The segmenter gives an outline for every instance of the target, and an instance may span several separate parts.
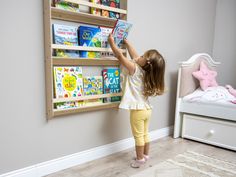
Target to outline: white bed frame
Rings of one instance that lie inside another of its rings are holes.
[[[190,103],[184,102],[182,98],[186,95],[190,94],[199,87],[199,82],[192,76],[192,72],[199,70],[199,65],[202,60],[207,64],[210,69],[216,70],[216,68],[220,63],[213,60],[208,54],[204,53],[194,54],[189,60],[180,63],[180,67],[178,73],[178,80],[176,100],[175,121],[174,129],[174,133],[173,137],[176,138],[180,137],[185,138],[191,139],[202,142],[226,148],[233,150],[236,150],[236,139],[234,136],[236,133],[236,105],[225,106],[217,104],[208,104]]]

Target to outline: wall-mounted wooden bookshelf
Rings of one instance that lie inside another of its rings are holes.
[[[56,116],[92,111],[103,109],[118,108],[119,102],[101,103],[74,108],[63,110],[55,109],[53,104],[60,102],[74,101],[87,100],[101,98],[105,98],[117,96],[122,96],[122,93],[107,94],[95,95],[84,96],[73,98],[54,98],[54,92],[53,67],[56,66],[119,66],[119,61],[115,58],[101,58],[97,59],[85,58],[69,58],[59,57],[53,56],[53,50],[58,49],[70,50],[83,51],[92,51],[107,52],[111,52],[111,49],[107,48],[90,47],[76,46],[70,46],[53,44],[52,39],[52,21],[56,20],[86,24],[100,26],[113,27],[117,19],[114,19],[83,12],[74,12],[58,9],[52,6],[52,0],[44,0],[44,27],[45,63],[45,67],[46,89],[46,104],[47,118],[50,119]],[[120,9],[106,6],[102,5],[95,4],[91,2],[83,0],[63,0],[65,1],[77,4],[80,6],[92,7],[105,10],[116,12],[121,14],[121,19],[126,20],[127,16],[127,0],[120,0]],[[122,50],[123,53],[126,53],[126,50]]]

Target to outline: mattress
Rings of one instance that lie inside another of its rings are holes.
[[[201,115],[209,117],[215,117],[215,118],[231,120],[236,121],[236,104],[232,103],[232,101],[236,100],[234,96],[230,94],[226,88],[221,86],[216,86],[218,87],[210,87],[204,91],[199,88],[192,93],[182,98],[181,97],[180,111],[182,112],[194,114]]]

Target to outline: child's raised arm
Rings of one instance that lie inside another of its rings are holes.
[[[114,41],[114,39],[112,35],[110,34],[108,38],[108,41],[110,45],[113,52],[117,58],[121,63],[123,65],[124,65],[129,72],[129,74],[133,75],[135,71],[135,64],[133,62],[129,61],[129,59],[125,57],[121,51],[116,45]]]
[[[140,57],[139,56],[134,48],[127,39],[124,39],[124,43],[126,46],[128,50],[129,54],[131,58],[132,59]]]

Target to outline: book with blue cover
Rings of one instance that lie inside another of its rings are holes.
[[[88,76],[83,78],[83,85],[84,95],[96,95],[103,94],[103,81],[102,76]],[[85,105],[90,105],[99,103],[103,103],[103,99],[99,99],[101,98],[97,99],[93,99],[85,100]]]
[[[103,82],[103,92],[104,94],[109,93],[119,93],[121,92],[120,81],[120,69],[116,68],[107,68],[109,69],[104,69],[102,70]],[[121,99],[121,97],[119,96],[115,96],[117,97],[104,98],[104,102],[111,102],[120,101]]]
[[[78,46],[78,40],[77,27],[73,26],[63,25],[57,24],[53,24],[52,29],[53,27],[53,40],[54,44],[67,45]],[[61,57],[79,57],[79,52],[77,51],[69,50],[65,50],[57,49],[55,53],[56,56]]]
[[[79,28],[79,44],[80,46],[93,47],[101,47],[101,32],[100,28],[97,27],[81,26]],[[99,58],[101,57],[101,53],[100,52],[92,51],[80,51],[80,57],[83,58]]]
[[[132,24],[127,22],[128,21],[121,20],[117,20],[115,24],[112,32],[114,39],[115,42],[118,47],[122,47],[123,41],[126,37],[127,38],[128,35],[132,27]]]

